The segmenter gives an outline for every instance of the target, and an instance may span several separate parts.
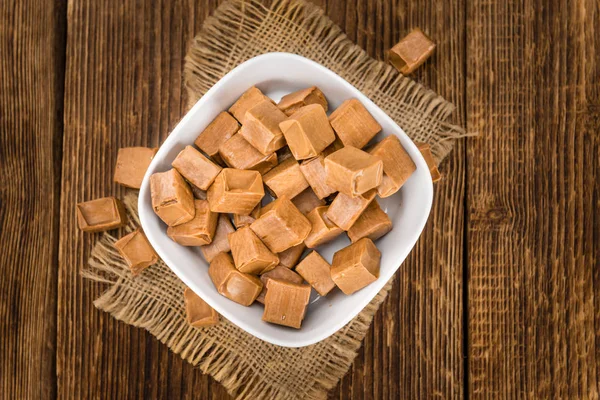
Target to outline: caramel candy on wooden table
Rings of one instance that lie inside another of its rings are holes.
[[[328,110],[328,103],[322,91],[315,86],[312,86],[283,96],[277,106],[281,110],[286,114],[290,116],[304,106],[312,104],[317,104],[321,106],[326,113]]]
[[[186,146],[177,156],[172,163],[172,165],[185,179],[198,188],[206,191],[213,182],[222,169],[221,167],[211,161],[191,146]]]
[[[392,222],[388,216],[380,207],[377,201],[374,199],[347,232],[348,236],[353,243],[365,237],[367,237],[373,241],[378,239],[392,230]]]
[[[261,274],[273,269],[279,262],[278,256],[272,253],[252,230],[249,226],[245,226],[229,234],[228,238],[236,268],[241,272],[253,274]]]
[[[127,263],[133,276],[137,276],[146,268],[158,262],[158,256],[150,244],[144,233],[139,228],[118,240],[114,245],[115,247]]]
[[[143,180],[145,174],[150,164],[158,149],[157,148],[137,147],[126,147],[118,150],[116,166],[114,176],[114,182],[118,183],[124,186],[135,189],[139,189]]]
[[[265,156],[256,149],[240,134],[236,134],[221,146],[219,153],[226,165],[232,168],[258,171],[261,175],[269,171],[278,164],[277,154],[273,153]]]
[[[307,159],[316,156],[335,140],[335,134],[329,123],[326,113],[320,105],[316,104],[312,104],[301,108],[287,119],[279,124],[292,153],[297,160]]]
[[[126,212],[121,202],[114,197],[105,197],[94,200],[83,202],[77,204],[77,216],[79,228],[85,232],[98,232],[123,227],[127,222]]]
[[[419,29],[415,29],[389,50],[389,61],[398,71],[405,75],[410,74],[426,61],[432,54],[436,46],[434,42]]]
[[[432,179],[434,183],[441,179],[441,175],[437,167],[437,165],[434,159],[430,149],[430,145],[426,143],[415,143],[423,156],[429,168]]]
[[[194,198],[190,188],[179,173],[174,168],[168,171],[161,173],[154,173],[150,178],[150,184],[152,201],[152,205],[155,212],[168,226],[175,226],[187,222],[193,219],[195,213],[194,202]]]
[[[305,245],[309,248],[314,248],[320,245],[328,242],[334,239],[344,231],[332,222],[326,215],[329,206],[321,206],[315,208],[306,215],[311,224],[312,228],[308,236],[305,240]]]
[[[292,202],[298,209],[302,214],[306,215],[316,207],[325,205],[325,201],[318,198],[310,187],[299,194],[292,199]]]
[[[277,253],[284,251],[303,242],[311,231],[311,225],[307,218],[300,212],[286,196],[283,196],[270,203],[262,209],[260,217],[253,222],[250,227],[258,237],[272,252]]]
[[[233,136],[239,129],[239,125],[236,119],[227,112],[224,111],[219,114],[205,129],[197,138],[194,143],[199,148],[218,164],[223,165],[223,161],[219,154],[219,147]]]
[[[262,291],[263,285],[259,278],[249,274],[241,272],[235,268],[231,255],[227,253],[219,253],[210,264],[208,272],[211,279],[215,287],[220,294],[235,302],[244,306],[250,306]]]
[[[297,263],[306,247],[304,243],[292,247],[282,252],[278,253],[279,261],[279,265],[290,269],[294,267]]]
[[[335,287],[335,283],[331,278],[331,266],[320,254],[315,251],[311,251],[296,267],[296,272],[310,284],[321,296],[325,296]]]
[[[335,224],[346,231],[349,230],[369,204],[375,198],[377,191],[374,189],[364,194],[353,198],[342,193],[338,194],[330,205],[325,215]]]
[[[234,232],[235,230],[227,214],[218,214],[218,220],[213,239],[211,243],[200,247],[202,253],[207,262],[211,262],[218,253],[227,253],[231,251],[228,238],[228,234]]]
[[[269,279],[267,283],[267,293],[265,297],[265,307],[262,320],[268,322],[295,328],[299,329],[304,318],[306,310],[310,297],[311,288],[310,285],[300,284],[274,279]]]
[[[380,158],[383,162],[383,178],[381,183],[377,189],[379,196],[383,198],[388,197],[397,192],[408,179],[416,169],[414,162],[401,144],[398,138],[394,135],[390,135],[378,143],[368,150],[369,153]]]
[[[340,192],[352,197],[362,194],[376,187],[381,183],[383,175],[383,163],[381,159],[366,152],[351,146],[348,146],[333,153],[324,160],[326,176],[325,183]]]
[[[263,288],[260,294],[256,300],[260,303],[264,304],[265,297],[267,292],[266,286],[269,279],[276,279],[300,284],[303,283],[303,278],[295,272],[283,266],[279,265],[272,270],[265,273],[260,276],[260,279],[263,284]]]
[[[251,108],[265,100],[274,103],[271,99],[262,93],[259,89],[253,86],[241,95],[242,96],[230,107],[229,111],[242,125],[246,122],[244,119],[247,111]]]
[[[195,212],[195,216],[191,221],[175,226],[168,227],[167,234],[172,240],[181,245],[186,246],[199,246],[206,245],[211,243],[215,234],[218,218],[218,214],[210,211],[208,201],[204,200],[194,200]]]
[[[286,145],[286,141],[278,124],[288,117],[270,101],[262,101],[248,110],[245,116],[245,121],[240,133],[251,145],[264,155],[270,155],[270,154]]]
[[[259,217],[261,210],[261,204],[259,203],[252,211],[251,213],[247,215],[233,214],[233,223],[236,228],[240,228],[246,225],[249,225],[255,221]]]
[[[336,192],[336,189],[326,184],[326,174],[323,154],[311,159],[305,160],[300,164],[300,168],[305,178],[318,198],[322,199]]]
[[[298,162],[293,158],[289,158],[264,175],[263,180],[269,191],[274,197],[286,196],[291,199],[298,195],[304,190],[309,187],[309,185],[301,171]]]
[[[264,196],[264,191],[262,179],[260,173],[256,171],[243,170],[224,168],[206,194],[212,212],[229,213],[245,215],[250,214],[254,208],[258,205]]]
[[[350,99],[345,101],[329,116],[329,120],[335,132],[345,146],[352,146],[361,149],[382,129],[380,125],[372,116],[360,101],[356,99]]]
[[[347,247],[340,250],[334,254],[331,272],[332,279],[342,292],[348,295],[353,293],[363,288],[376,280],[379,276],[380,260],[381,254],[371,239],[367,238],[363,238]]]
[[[184,289],[184,300],[186,311],[186,318],[188,323],[192,326],[197,328],[213,326],[219,323],[219,314],[200,297],[189,288]]]

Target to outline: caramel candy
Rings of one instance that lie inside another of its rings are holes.
[[[253,274],[261,274],[273,269],[279,262],[278,256],[272,253],[252,230],[249,226],[245,226],[229,234],[228,238],[236,268],[241,272]]]
[[[374,199],[347,232],[348,236],[353,243],[365,237],[367,237],[373,241],[378,239],[392,230],[392,222],[388,216],[380,207],[377,201]]]
[[[301,108],[287,119],[279,124],[291,151],[295,158],[299,160],[315,157],[335,140],[335,136],[323,107],[317,104],[312,104]]]
[[[303,242],[301,244],[292,247],[282,252],[278,253],[279,261],[280,266],[283,266],[289,269],[293,268],[297,263],[306,247]]]
[[[423,33],[420,29],[416,28],[389,50],[389,61],[398,71],[405,75],[410,74],[426,61],[432,54],[436,46],[434,42]]]
[[[105,197],[94,200],[83,202],[77,204],[77,216],[79,228],[85,232],[98,232],[123,227],[127,222],[127,218],[125,210],[121,202],[114,197]]]
[[[381,183],[377,190],[379,195],[383,198],[388,197],[397,192],[416,169],[416,166],[395,135],[390,135],[370,149],[369,153],[380,158],[383,162],[383,178]]]
[[[298,195],[292,199],[292,202],[298,209],[302,214],[306,215],[316,207],[320,206],[325,205],[325,201],[317,197],[311,188],[308,188],[302,192]]]
[[[250,214],[255,207],[259,204],[264,195],[264,191],[262,179],[260,173],[253,171],[224,168],[206,194],[212,212],[229,213],[245,215]]]
[[[235,302],[244,306],[250,306],[262,291],[263,285],[260,279],[252,275],[241,272],[235,268],[231,256],[227,253],[219,253],[210,264],[208,272],[211,279],[218,292],[222,295]]]
[[[198,328],[212,326],[219,323],[219,314],[202,299],[189,288],[184,289],[184,300],[186,311],[186,318],[188,323],[192,326]]]
[[[303,284],[298,284],[281,280],[273,279],[269,279],[267,283],[267,293],[265,297],[265,307],[262,319],[264,321],[299,329],[304,318],[305,312],[310,298],[311,286]]]
[[[314,248],[322,244],[329,242],[341,234],[343,230],[329,220],[326,214],[329,207],[327,206],[317,207],[307,214],[307,218],[311,222],[312,226],[310,233],[305,240],[305,245],[309,248]]]
[[[158,149],[157,148],[135,147],[119,148],[114,176],[114,182],[118,183],[129,188],[138,189],[140,188],[145,174],[150,164]]]
[[[434,183],[441,179],[441,175],[438,169],[435,161],[431,152],[429,144],[425,143],[415,143],[417,147],[423,156],[429,168],[432,179]]]
[[[349,295],[363,288],[376,280],[379,275],[379,271],[381,254],[370,238],[363,238],[347,247],[340,250],[334,254],[331,272],[331,278],[335,283],[345,294]]]
[[[356,99],[350,99],[343,102],[329,117],[330,122],[337,135],[345,146],[352,146],[361,149],[382,129],[380,125],[371,115],[361,102]]]
[[[133,276],[137,276],[146,268],[158,262],[158,256],[150,244],[144,233],[139,228],[118,240],[114,245],[115,247],[127,263]]]
[[[324,157],[321,155],[308,160],[304,160],[300,165],[300,170],[318,198],[322,199],[336,192],[337,190],[325,183],[326,177],[326,173],[324,163]]]
[[[218,253],[227,253],[231,251],[228,238],[228,234],[234,232],[235,230],[227,214],[219,214],[214,236],[211,243],[200,247],[202,253],[207,262],[211,262]]]
[[[381,159],[366,152],[350,146],[339,150],[325,158],[325,166],[326,176],[325,183],[340,192],[352,197],[362,194],[378,186],[381,182],[383,175],[383,163]]]
[[[177,156],[171,165],[187,180],[196,187],[202,190],[207,190],[208,188],[213,182],[222,169],[222,168],[211,161],[191,146],[186,146]]]
[[[364,194],[356,197],[351,197],[341,193],[338,194],[330,205],[325,215],[335,224],[346,231],[349,230],[369,204],[374,198],[375,198],[377,191],[374,189]]]
[[[225,164],[232,168],[258,171],[262,175],[269,171],[278,164],[277,154],[275,153],[265,156],[256,149],[249,143],[244,138],[241,134],[236,134],[221,146],[219,153]]]
[[[181,176],[174,168],[168,171],[161,173],[154,173],[150,178],[152,205],[155,212],[168,226],[175,226],[187,222],[193,219],[195,211],[194,204],[194,198],[190,188]]]
[[[265,297],[267,292],[266,286],[269,279],[276,279],[296,283],[300,284],[303,283],[303,278],[298,274],[283,266],[279,265],[272,270],[265,273],[260,276],[260,279],[263,284],[263,288],[262,291],[256,300],[260,303],[264,304]]]
[[[282,196],[264,207],[259,218],[249,226],[271,251],[275,253],[283,252],[291,247],[301,244],[309,234],[311,229],[311,225],[307,218],[300,212],[286,196]]]
[[[261,210],[261,204],[259,203],[252,211],[251,213],[247,215],[233,214],[233,222],[236,228],[240,228],[246,225],[249,225],[255,221],[259,217]]]
[[[301,171],[298,162],[293,158],[289,158],[264,175],[263,180],[269,191],[274,197],[286,196],[291,199],[310,186],[309,185]]]
[[[310,284],[321,296],[325,296],[335,287],[335,283],[331,278],[331,266],[320,254],[315,251],[311,251],[296,267],[296,272]]]
[[[263,101],[273,102],[272,100],[262,93],[259,89],[253,86],[245,92],[230,108],[229,112],[242,124],[246,123],[244,119],[247,111],[256,105]]]
[[[219,148],[239,130],[239,125],[236,119],[234,118],[228,113],[224,111],[219,114],[204,130],[195,141],[195,145],[199,148],[218,164],[223,165],[223,161],[219,154]]]
[[[317,104],[323,107],[324,111],[328,112],[328,103],[322,91],[315,86],[297,91],[284,96],[282,98],[278,104],[277,107],[290,117],[293,114],[301,108],[307,105],[313,104]]]
[[[288,117],[270,101],[262,101],[247,111],[245,117],[245,122],[239,133],[255,148],[264,155],[269,155],[275,151],[285,146],[286,142],[282,132],[278,124]]]
[[[186,246],[200,246],[210,244],[214,238],[218,218],[218,214],[210,211],[208,201],[204,200],[194,200],[195,212],[195,216],[191,221],[175,226],[168,227],[167,234],[172,240],[181,245]]]

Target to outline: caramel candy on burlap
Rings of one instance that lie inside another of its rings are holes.
[[[127,222],[127,218],[125,210],[121,202],[114,197],[105,197],[85,202],[81,202],[76,205],[78,225],[81,230],[85,232],[98,232],[123,227]]]
[[[307,218],[311,223],[312,227],[308,236],[305,240],[305,245],[309,248],[314,248],[320,245],[328,242],[334,239],[344,231],[332,222],[326,215],[329,206],[321,206],[315,208],[307,214]]]
[[[321,106],[317,104],[312,104],[301,108],[287,119],[279,124],[289,147],[292,153],[297,160],[307,159],[316,156],[335,140],[335,135],[325,112]]]
[[[260,294],[255,301],[264,304],[265,298],[267,291],[266,285],[269,279],[276,279],[300,284],[303,283],[303,278],[295,272],[283,266],[279,265],[272,270],[265,273],[260,276],[260,279],[263,284],[263,288]]]
[[[224,168],[206,194],[212,212],[229,213],[245,215],[250,214],[255,207],[259,204],[264,195],[264,191],[262,179],[260,173],[256,171],[243,170]]]
[[[255,148],[240,134],[236,134],[223,144],[219,150],[219,154],[226,165],[232,168],[257,171],[262,175],[269,171],[278,164],[277,154],[273,153],[265,156]]]
[[[211,243],[200,247],[202,253],[207,262],[211,262],[217,254],[224,252],[227,253],[231,251],[228,238],[229,233],[235,232],[235,230],[227,214],[218,214],[218,218],[214,236]]]
[[[219,114],[204,130],[197,138],[194,143],[199,148],[210,157],[214,161],[220,165],[223,165],[223,161],[219,154],[219,148],[239,130],[239,125],[236,119],[227,112],[224,111]]]
[[[373,241],[378,239],[392,230],[392,222],[388,216],[380,207],[377,201],[373,200],[369,205],[365,211],[360,216],[357,220],[347,232],[348,236],[353,243],[365,237],[367,237]]]
[[[382,129],[380,125],[372,116],[360,101],[356,99],[350,99],[345,101],[329,116],[329,120],[335,132],[340,139],[344,146],[352,146],[361,149]]]
[[[196,187],[202,190],[207,190],[208,188],[213,182],[222,169],[222,168],[208,159],[197,150],[191,146],[186,146],[177,156],[171,165],[188,181]]]
[[[241,272],[235,268],[231,255],[227,253],[219,253],[210,264],[208,272],[211,279],[215,287],[220,294],[235,302],[244,306],[250,306],[258,296],[262,290],[263,284],[256,276]]]
[[[434,183],[441,179],[441,175],[438,169],[435,161],[431,152],[429,144],[425,143],[415,143],[417,147],[423,156],[429,168],[432,179]]]
[[[282,132],[278,124],[288,117],[270,101],[262,101],[248,110],[245,115],[245,121],[240,133],[251,145],[264,155],[268,155],[285,146],[286,142]]]
[[[289,158],[264,175],[263,180],[269,191],[274,197],[286,196],[291,199],[310,186],[309,185],[301,171],[298,162],[293,158]]]
[[[279,261],[279,265],[290,269],[294,267],[297,263],[306,247],[304,243],[292,247],[282,252],[278,253]]]
[[[195,216],[194,199],[190,188],[179,173],[174,168],[168,171],[161,173],[154,173],[150,178],[152,205],[155,212],[168,226],[175,226],[190,221]]]
[[[281,110],[286,114],[290,116],[303,107],[312,104],[317,104],[323,107],[324,111],[328,112],[328,103],[322,91],[315,86],[312,86],[283,96],[277,106]]]
[[[261,274],[273,269],[279,262],[278,256],[272,253],[253,231],[252,231],[249,226],[245,226],[229,234],[228,238],[233,258],[235,262],[235,267],[241,272],[253,274]]]
[[[325,296],[335,287],[335,283],[331,278],[331,266],[320,254],[315,251],[311,251],[296,267],[296,272],[310,284],[321,296]]]
[[[252,211],[251,213],[247,215],[233,214],[233,223],[236,228],[240,228],[244,226],[249,225],[255,221],[260,215],[261,211],[261,203],[259,203]]]
[[[127,263],[133,276],[137,276],[145,269],[158,261],[158,256],[150,244],[144,233],[139,228],[118,240],[114,245],[115,247]]]
[[[325,183],[340,192],[352,197],[360,195],[378,186],[381,182],[383,175],[383,163],[380,158],[359,149],[350,146],[346,146],[325,158],[325,168],[326,176]]]
[[[342,193],[338,194],[330,205],[325,215],[335,224],[346,231],[349,230],[369,204],[374,198],[375,198],[377,191],[374,189],[364,194],[353,198]]]
[[[259,89],[253,86],[241,95],[242,96],[229,108],[229,112],[243,125],[246,121],[244,119],[247,111],[256,105],[264,101],[274,102],[270,98],[263,94]]]
[[[168,227],[167,234],[172,240],[181,245],[186,246],[199,246],[206,245],[211,243],[215,234],[218,218],[218,214],[210,211],[208,201],[204,200],[194,200],[195,211],[195,215],[193,219],[185,223],[172,227]]]
[[[302,214],[306,215],[316,207],[320,206],[325,205],[325,201],[318,198],[310,187],[309,187],[293,198],[292,202],[298,209]]]
[[[300,165],[300,170],[318,198],[322,199],[336,192],[336,189],[326,184],[326,173],[324,159],[325,159],[323,155],[316,156],[317,157],[303,161]]]
[[[200,297],[189,288],[184,289],[184,300],[186,312],[186,321],[192,326],[198,328],[213,326],[219,323],[219,314]]]
[[[267,293],[265,297],[265,307],[262,320],[268,322],[295,328],[300,329],[310,297],[311,288],[310,285],[300,284],[274,279],[269,279],[267,283]]]
[[[405,75],[410,74],[426,61],[432,54],[436,46],[434,42],[419,29],[415,29],[389,50],[389,61],[398,71]]]
[[[369,153],[380,158],[383,162],[383,178],[381,183],[377,189],[379,196],[383,198],[388,197],[397,192],[408,179],[416,169],[414,162],[401,144],[398,138],[394,135],[390,135],[378,143],[368,150]]]
[[[339,251],[334,254],[331,272],[332,279],[335,283],[345,294],[349,295],[363,288],[376,280],[379,276],[380,260],[381,254],[371,239],[364,238]]]
[[[127,147],[119,149],[117,159],[114,176],[114,182],[118,183],[124,186],[135,189],[140,189],[144,176],[150,164],[158,149],[157,148],[137,147]]]

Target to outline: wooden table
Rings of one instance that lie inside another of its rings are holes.
[[[419,26],[439,43],[435,56],[413,76],[457,105],[456,120],[480,137],[461,140],[441,167],[445,179],[436,185],[434,208],[423,236],[397,275],[393,291],[380,310],[352,368],[330,397],[335,398],[373,399],[474,397],[597,398],[600,384],[600,37],[600,4],[594,0],[433,0],[361,1],[325,0],[317,1],[352,40],[377,59],[412,27]],[[121,323],[96,310],[91,302],[104,290],[79,276],[96,236],[80,234],[73,219],[76,201],[125,192],[111,181],[117,149],[128,145],[160,145],[185,110],[182,68],[187,47],[204,20],[218,4],[213,0],[9,1],[0,1],[0,162],[3,182],[0,192],[0,300],[0,393],[7,398],[47,398],[132,397],[221,399],[228,396],[218,383],[193,368],[144,331]]]

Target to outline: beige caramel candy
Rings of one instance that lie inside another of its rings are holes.
[[[264,183],[271,194],[275,197],[287,196],[290,200],[310,186],[309,185],[301,171],[298,162],[293,158],[289,158],[274,168],[263,176]]]
[[[388,197],[397,192],[416,169],[414,162],[402,146],[398,138],[394,135],[390,135],[372,147],[369,151],[369,153],[380,158],[383,162],[383,169],[384,173],[382,181],[377,190],[379,195],[383,198]]]
[[[311,229],[311,225],[307,218],[300,212],[286,196],[283,196],[270,203],[262,209],[260,217],[249,226],[258,237],[272,252],[277,253],[282,252],[294,246],[301,244],[307,237]]]
[[[172,227],[168,227],[167,234],[172,240],[181,245],[186,246],[200,246],[210,244],[214,238],[218,218],[218,214],[210,211],[208,201],[204,200],[194,200],[195,210],[195,216],[191,221]]]
[[[261,210],[261,204],[259,203],[252,211],[251,213],[247,215],[233,214],[233,223],[236,228],[240,228],[246,225],[249,225],[255,221],[259,217]]]
[[[268,322],[295,328],[300,329],[310,297],[311,286],[303,284],[298,284],[281,280],[273,279],[269,279],[267,283],[267,293],[265,297],[265,307],[262,320]]]
[[[364,238],[339,251],[334,254],[331,272],[331,276],[336,285],[341,289],[343,293],[349,295],[363,288],[376,280],[379,276],[380,262],[381,254],[370,238]]]
[[[343,102],[329,117],[330,122],[337,135],[345,146],[352,146],[361,149],[382,129],[380,125],[372,116],[360,101],[356,99],[350,99]]]
[[[331,266],[320,254],[315,251],[311,251],[296,267],[296,272],[303,278],[322,296],[326,296],[335,286],[335,284],[331,278]]]
[[[161,173],[154,173],[150,178],[150,185],[152,201],[152,205],[155,212],[168,226],[175,226],[187,222],[193,219],[195,213],[194,202],[194,198],[190,188],[181,176],[174,168],[168,171]]]
[[[244,138],[241,134],[236,134],[221,146],[219,153],[225,164],[232,168],[257,171],[262,175],[269,171],[278,164],[277,154],[273,153],[265,156],[256,149],[249,143]]]
[[[351,197],[341,193],[338,194],[330,205],[325,215],[335,224],[346,231],[349,230],[369,204],[374,198],[375,198],[377,191],[374,189],[364,194],[356,197]]]
[[[186,318],[188,323],[192,326],[198,328],[212,326],[219,323],[219,314],[202,299],[189,288],[184,289],[184,300],[186,311]]]
[[[139,189],[143,180],[145,174],[150,164],[158,149],[157,148],[135,147],[119,148],[114,177],[114,182],[130,188]]]
[[[264,190],[261,175],[256,171],[251,171],[226,168],[218,175],[213,184],[209,189],[207,193],[207,198],[212,212],[229,213],[245,215],[250,214],[255,207],[259,204],[264,195]]]
[[[292,202],[298,209],[302,214],[306,215],[316,207],[325,205],[325,201],[317,197],[311,188],[308,188],[296,196],[292,200]]]
[[[314,248],[322,244],[329,242],[341,234],[343,230],[333,223],[326,215],[329,206],[321,206],[317,207],[307,214],[307,218],[311,223],[312,227],[309,235],[305,240],[305,245],[309,248]]]
[[[211,161],[191,146],[186,146],[177,156],[172,163],[172,165],[185,179],[198,188],[206,191],[213,182],[222,169],[221,167]]]
[[[94,200],[83,202],[77,204],[77,216],[79,228],[85,232],[98,232],[123,227],[127,222],[127,218],[125,210],[121,202],[117,199],[113,197],[105,197]]]
[[[229,111],[242,125],[245,123],[244,119],[247,111],[251,108],[263,101],[267,101],[274,102],[265,95],[257,88],[254,86],[249,89],[230,107]]]
[[[297,263],[306,247],[303,242],[301,244],[292,247],[282,252],[278,253],[279,261],[279,265],[290,269],[294,267]]]
[[[262,291],[256,300],[261,303],[264,304],[265,297],[267,292],[266,286],[269,279],[276,279],[300,284],[303,283],[303,278],[298,274],[283,266],[279,265],[272,270],[265,273],[260,276],[260,279],[263,284],[263,288]]]
[[[415,143],[417,147],[423,156],[429,168],[432,179],[433,182],[437,182],[441,179],[441,175],[438,169],[435,161],[431,152],[429,144],[425,143]]]
[[[241,272],[253,274],[261,274],[273,269],[279,262],[278,256],[272,253],[252,230],[249,226],[245,226],[228,235],[228,238],[236,268]]]
[[[158,256],[150,244],[144,233],[139,228],[118,240],[114,245],[115,247],[127,263],[133,276],[137,276],[146,268],[158,262]]]
[[[321,90],[315,86],[297,91],[284,96],[282,98],[278,104],[277,107],[290,117],[293,114],[301,108],[307,105],[313,104],[317,104],[323,107],[324,111],[328,112],[328,104],[326,99]]]
[[[305,178],[318,198],[322,199],[336,192],[336,189],[326,184],[326,173],[324,163],[324,157],[321,155],[311,159],[305,160],[300,164],[300,168]]]
[[[436,46],[434,42],[423,33],[420,29],[416,28],[389,50],[389,61],[398,71],[405,75],[410,74],[426,61],[432,54]]]
[[[195,145],[199,148],[218,164],[223,165],[223,161],[219,154],[219,148],[239,130],[239,125],[236,119],[226,112],[221,112],[204,130],[195,141]]]
[[[353,243],[356,242],[364,237],[367,237],[373,241],[378,239],[392,230],[392,222],[388,216],[380,207],[377,201],[374,199],[347,232],[348,236]]]
[[[316,156],[335,140],[335,135],[329,123],[326,113],[320,105],[312,104],[301,108],[287,119],[279,124],[292,153],[297,160],[307,159]]]
[[[288,117],[270,101],[262,101],[247,111],[245,117],[245,121],[240,133],[251,145],[264,155],[269,155],[275,151],[285,146],[286,142],[282,132],[278,124]]]
[[[211,243],[200,247],[202,253],[207,262],[211,262],[218,253],[227,253],[231,251],[228,238],[228,234],[234,232],[235,230],[227,214],[219,214],[214,236]]]
[[[362,194],[378,186],[381,182],[383,175],[383,163],[380,158],[348,145],[325,158],[326,184],[332,187],[338,191],[352,197]]]
[[[210,264],[208,272],[211,279],[215,287],[220,294],[235,302],[245,306],[250,306],[262,291],[263,285],[259,278],[249,274],[241,272],[235,268],[231,255],[227,253],[219,253]]]

